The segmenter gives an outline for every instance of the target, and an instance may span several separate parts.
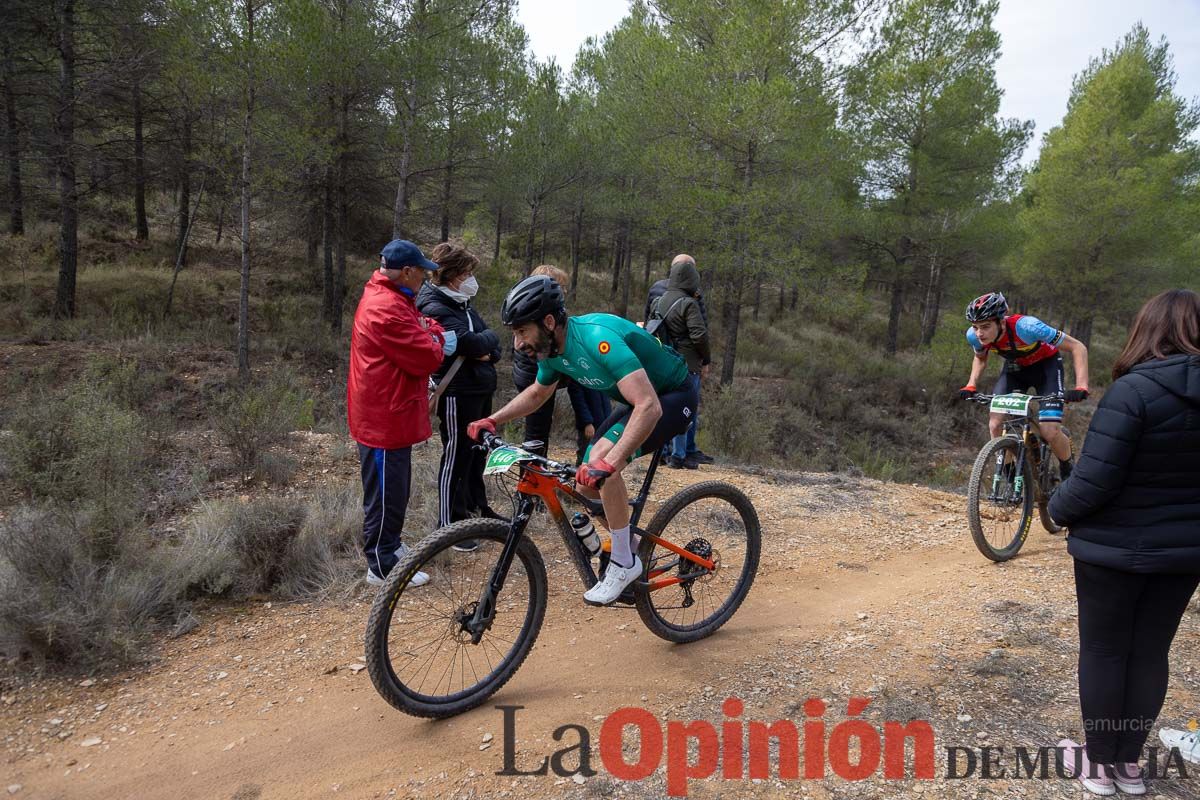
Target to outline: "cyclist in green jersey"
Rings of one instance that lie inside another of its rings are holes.
[[[642,574],[643,567],[636,555],[631,531],[628,491],[620,471],[637,456],[657,451],[675,436],[687,430],[699,404],[699,375],[689,372],[684,359],[639,326],[623,318],[600,313],[568,317],[562,288],[549,276],[533,276],[520,281],[508,294],[501,311],[502,322],[513,329],[514,348],[539,361],[536,381],[491,416],[468,425],[468,435],[476,440],[485,429],[494,432],[498,424],[524,417],[552,398],[561,375],[608,395],[615,403],[613,413],[597,428],[575,478],[584,493],[601,498],[612,539],[611,561],[602,580],[584,594],[585,603],[608,606]]]

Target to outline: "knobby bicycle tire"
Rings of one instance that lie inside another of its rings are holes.
[[[980,517],[980,501],[982,474],[1000,450],[1018,450],[1021,442],[1012,436],[1001,436],[991,440],[980,450],[973,467],[968,487],[968,521],[975,545],[984,556],[995,562],[1007,561],[1017,554],[1027,538],[1032,522],[1034,479],[1028,458],[1022,458],[1021,467],[1024,478],[1024,487],[1022,503],[1022,514],[1017,532],[1012,541],[1004,548],[994,548],[984,534]]]
[[[469,688],[441,699],[431,699],[407,688],[395,673],[388,655],[390,626],[396,603],[405,591],[430,591],[425,587],[408,587],[408,581],[413,573],[439,553],[461,540],[490,540],[503,543],[509,534],[509,526],[501,521],[490,519],[470,519],[454,523],[430,534],[395,566],[376,597],[367,622],[365,651],[368,671],[375,688],[388,703],[399,710],[417,717],[441,718],[457,715],[480,705],[510,680],[532,649],[544,620],[548,595],[548,579],[543,558],[534,543],[523,534],[518,543],[515,560],[520,560],[530,580],[530,606],[518,637],[505,657],[484,680]]]
[[[675,626],[663,619],[651,601],[651,591],[640,586],[635,593],[636,606],[640,617],[648,629],[657,636],[675,643],[685,643],[699,640],[711,635],[731,618],[746,597],[756,574],[761,548],[761,528],[756,510],[747,496],[734,486],[724,482],[710,481],[689,486],[671,497],[659,509],[646,528],[646,532],[670,540],[667,530],[671,521],[689,505],[703,499],[714,498],[725,500],[737,510],[746,528],[746,558],[738,583],[720,608],[704,620],[692,626]],[[649,566],[655,543],[650,538],[643,538],[639,546],[639,557],[645,565]]]

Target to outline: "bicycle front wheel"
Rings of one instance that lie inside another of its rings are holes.
[[[547,575],[543,560],[535,545],[522,534],[500,595],[494,598],[495,617],[476,643],[468,626],[487,590],[509,533],[507,524],[493,519],[471,519],[455,523],[432,533],[395,566],[373,603],[366,628],[366,659],[370,677],[380,695],[396,708],[414,716],[438,718],[459,714],[483,703],[513,676],[532,648],[544,619],[547,599]],[[409,582],[418,570],[430,576],[428,585],[416,586]],[[454,550],[454,545],[473,541],[477,546],[469,552]]]
[[[635,594],[636,606],[643,622],[651,632],[669,641],[680,643],[695,641],[711,635],[731,617],[746,597],[756,574],[761,548],[761,530],[756,510],[748,497],[734,486],[720,482],[705,482],[688,487],[670,498],[653,517],[645,531],[716,563],[715,569],[708,571],[647,537],[643,537],[638,550],[639,557],[646,568],[646,585],[639,586]]]
[[[1018,553],[1029,533],[1033,514],[1034,477],[1028,458],[1019,458],[1022,444],[1015,438],[1008,435],[990,440],[979,452],[974,465],[968,488],[968,520],[973,539],[980,552],[986,557],[997,562],[1009,560]]]

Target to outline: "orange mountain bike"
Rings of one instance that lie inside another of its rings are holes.
[[[395,708],[415,716],[439,718],[458,714],[482,704],[514,675],[530,652],[545,618],[550,578],[538,547],[525,531],[534,513],[548,509],[585,590],[595,584],[608,564],[608,540],[600,544],[589,519],[603,518],[603,506],[574,489],[575,468],[534,454],[485,433],[484,446],[490,451],[484,472],[514,483],[512,522],[482,518],[459,521],[431,533],[394,567],[373,603],[366,630],[367,667],[376,689]],[[680,644],[706,638],[728,621],[746,597],[757,570],[762,538],[757,513],[747,496],[729,483],[711,481],[689,486],[664,502],[644,530],[638,526],[661,455],[655,452],[632,507],[631,524],[645,573],[614,605],[636,608],[644,624],[656,635]],[[414,588],[408,583],[418,570],[430,575],[430,584]],[[583,508],[570,520],[561,501],[566,497]],[[473,542],[475,547],[464,552],[454,546]]]

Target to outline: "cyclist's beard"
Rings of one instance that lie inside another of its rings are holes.
[[[525,355],[536,360],[544,360],[552,356],[554,351],[554,333],[548,330],[544,326],[538,325],[537,339],[534,343],[525,345],[521,350]]]

